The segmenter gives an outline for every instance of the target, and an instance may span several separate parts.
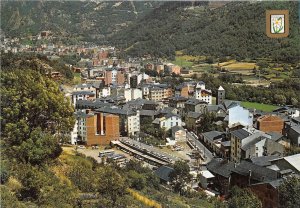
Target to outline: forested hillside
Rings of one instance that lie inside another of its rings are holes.
[[[1,1],[1,29],[6,35],[20,37],[20,36],[35,35],[43,30],[51,30],[54,34],[67,36],[85,40],[93,40],[101,38],[108,34],[111,34],[126,27],[131,24],[139,18],[145,15],[161,4],[160,2],[140,2],[132,1],[120,2],[110,1],[106,2],[100,1]]]
[[[80,1],[76,2],[62,1],[57,2],[45,1],[1,1],[1,29],[7,36],[18,36],[35,35],[42,30],[52,30],[57,36],[113,45],[123,48],[126,55],[144,55],[149,54],[158,57],[174,58],[175,51],[182,50],[185,54],[198,55],[206,55],[219,57],[230,56],[237,59],[254,58],[272,58],[277,61],[296,62],[300,54],[300,29],[298,19],[298,2],[230,2],[225,5],[212,9],[207,2],[134,2],[129,1],[123,2]],[[290,34],[288,38],[278,39],[270,39],[265,34],[265,13],[266,9],[288,9],[290,13]]]
[[[280,60],[290,62],[296,61],[300,56],[300,31],[298,19],[297,2],[231,2],[222,7],[214,9],[210,9],[206,6],[197,5],[193,7],[191,3],[173,2],[167,2],[162,6],[155,10],[143,18],[137,23],[121,31],[113,36],[110,41],[123,48],[126,53],[132,55],[139,55],[150,54],[159,57],[174,57],[176,50],[183,50],[186,54],[197,55],[206,55],[219,57],[230,56],[237,59],[252,58],[263,58],[270,57],[276,60]],[[288,9],[290,13],[290,34],[288,38],[278,39],[270,39],[265,34],[265,11],[268,9]]]

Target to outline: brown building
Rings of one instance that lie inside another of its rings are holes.
[[[171,68],[171,72],[177,74],[178,76],[181,72],[181,67],[176,65]]]
[[[90,116],[86,118],[86,143],[88,146],[93,145],[106,145],[110,144],[110,141],[114,140],[119,138],[120,133],[119,132],[119,116],[110,114],[102,113],[96,113],[92,115],[94,116]]]
[[[189,88],[186,84],[186,86],[182,87],[180,92],[180,96],[188,98],[189,96]]]
[[[118,71],[116,76],[116,80],[117,84],[121,85],[125,83],[125,73],[122,71]]]
[[[108,57],[108,51],[100,51],[98,54],[98,58],[99,60],[103,59],[107,59]]]
[[[282,179],[277,179],[277,180],[266,182],[265,182],[254,184],[249,187],[252,192],[257,196],[262,203],[262,207],[267,208],[275,208],[279,207],[279,197],[278,188]]]
[[[108,70],[105,72],[105,85],[109,85],[112,84],[112,71]]]
[[[164,65],[156,65],[156,68],[155,66],[157,73],[159,73],[164,71]]]
[[[148,70],[153,70],[154,69],[154,65],[150,63],[148,63],[145,65],[145,69]]]
[[[267,132],[276,132],[282,134],[282,133],[284,126],[284,122],[280,117],[273,115],[266,115],[259,117],[257,120],[257,128],[262,131]]]

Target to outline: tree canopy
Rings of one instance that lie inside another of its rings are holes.
[[[228,202],[228,208],[260,208],[262,207],[262,203],[260,201],[256,196],[256,195],[249,190],[247,189],[241,189],[237,187],[233,187],[231,191],[231,197]]]
[[[183,193],[182,192],[184,187],[192,180],[192,175],[188,172],[190,172],[190,169],[187,163],[183,161],[176,161],[174,165],[173,164],[174,171],[170,173],[170,179],[175,192]]]
[[[285,179],[284,182],[280,185],[279,189],[280,207],[289,208],[296,208],[300,207],[300,200],[299,202],[300,194],[300,178],[295,176]]]
[[[58,156],[61,150],[58,144],[59,138],[62,133],[70,131],[74,124],[73,109],[68,100],[64,98],[63,94],[59,90],[58,86],[55,82],[33,70],[20,70],[17,69],[13,70],[1,71],[1,93],[2,97],[1,102],[2,109],[1,122],[1,135],[3,139],[3,145],[7,154],[23,162],[30,162],[33,164],[40,164],[49,158],[54,158]]]

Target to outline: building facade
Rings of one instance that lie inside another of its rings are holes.
[[[284,122],[280,117],[273,115],[266,115],[259,117],[257,120],[257,128],[262,131],[267,132],[276,132],[282,134],[284,126]]]

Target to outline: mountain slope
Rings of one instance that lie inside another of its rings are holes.
[[[168,2],[159,8],[154,10],[138,22],[111,37],[111,41],[125,50],[127,54],[136,55],[150,54],[156,56],[164,56],[169,58],[175,55],[175,50],[183,50],[185,53],[195,55],[210,55],[219,57],[226,56],[231,56],[235,58],[254,58],[271,57],[277,60],[292,61],[296,61],[300,56],[300,32],[298,20],[297,2],[231,2],[222,7],[211,10],[206,5],[191,7],[191,3],[182,5],[180,2]],[[265,11],[268,9],[289,9],[290,13],[290,34],[288,38],[278,39],[274,39],[268,38],[265,34]]]
[[[9,36],[18,36],[34,35],[43,30],[50,30],[56,34],[61,35],[74,37],[77,36],[81,36],[85,39],[90,39],[92,40],[101,37],[104,35],[111,34],[126,27],[139,18],[145,15],[161,4],[158,2],[136,2],[128,1],[124,2],[82,1],[43,1],[1,1],[1,28],[4,33]]]

